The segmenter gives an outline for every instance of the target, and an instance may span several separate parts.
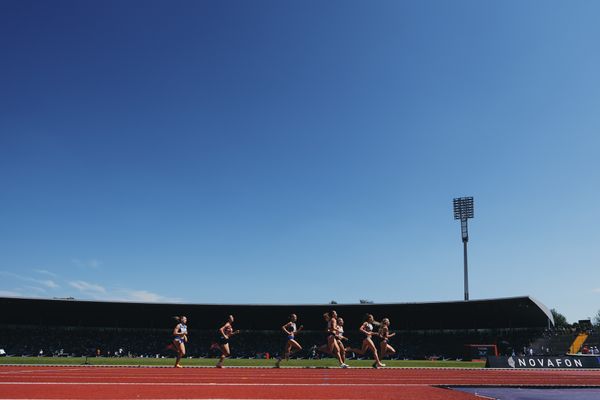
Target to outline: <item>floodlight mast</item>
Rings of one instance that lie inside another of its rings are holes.
[[[468,258],[467,253],[468,231],[468,226],[467,221],[474,217],[474,210],[473,197],[463,197],[453,199],[454,211],[454,219],[459,219],[461,222],[461,232],[463,244],[464,262],[464,300],[469,301],[468,276]]]

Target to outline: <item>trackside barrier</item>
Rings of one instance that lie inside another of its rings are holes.
[[[574,356],[529,356],[525,357],[515,356],[511,357],[501,356],[497,357],[493,356],[488,356],[486,363],[486,368],[526,369],[595,369],[600,368],[600,357],[594,356],[584,356],[580,357]]]

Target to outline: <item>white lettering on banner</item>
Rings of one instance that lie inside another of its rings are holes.
[[[570,359],[565,359],[565,365],[569,367],[572,367],[572,363]]]
[[[584,361],[589,361],[573,358],[562,358],[558,357],[554,358],[538,357],[525,357],[521,358],[513,357],[509,357],[507,360],[507,367],[516,368],[584,368]],[[600,364],[600,356],[598,360]]]

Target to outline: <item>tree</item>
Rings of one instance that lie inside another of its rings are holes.
[[[328,304],[336,305],[334,304],[338,304],[337,301],[333,300]]]
[[[371,300],[363,299],[361,299],[359,300],[360,304],[372,304],[375,303]]]
[[[567,321],[565,316],[560,313],[555,309],[551,309],[551,312],[553,316],[554,320],[554,324],[556,328],[559,328],[568,327],[569,325]]]
[[[600,310],[599,310],[593,320],[594,324],[597,328],[600,328]]]

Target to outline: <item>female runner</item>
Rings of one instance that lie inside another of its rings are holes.
[[[345,363],[345,356],[346,355],[342,356],[339,343],[338,336],[337,311],[332,310],[328,313],[324,314],[324,317],[327,322],[327,344],[320,347],[319,350],[326,353],[330,354],[334,356],[338,359],[341,368],[346,368],[350,367]]]
[[[344,336],[344,322],[343,318],[339,317],[337,319],[337,329],[336,340],[337,340],[340,351],[341,358],[343,363],[345,364],[346,358],[346,350],[345,346],[343,342],[348,340],[349,339]]]
[[[295,335],[303,329],[304,326],[296,327],[297,318],[296,314],[291,314],[289,317],[289,321],[281,327],[282,331],[286,334],[287,340],[284,350],[284,357],[286,361],[289,360],[290,355],[298,351],[302,350],[302,346],[295,340]],[[279,357],[276,363],[276,366],[278,369],[283,358]]]
[[[174,319],[178,322],[173,331],[173,344],[174,348],[177,352],[176,361],[174,367],[177,368],[183,368],[180,364],[180,360],[184,357],[186,353],[185,344],[188,341],[187,336],[187,316],[178,316]]]
[[[232,324],[234,321],[233,315],[229,315],[227,320],[225,324],[219,328],[218,333],[219,333],[219,337],[217,341],[217,345],[221,352],[222,353],[218,362],[216,365],[217,368],[222,368],[223,364],[225,358],[230,356],[231,352],[230,353],[229,340],[233,335],[239,334],[240,330],[233,330]]]
[[[348,348],[347,351],[352,352],[356,354],[363,355],[369,350],[372,352],[375,360],[373,367],[377,368],[386,366],[381,363],[379,358],[377,349],[373,341],[372,337],[376,337],[377,333],[373,331],[373,324],[379,324],[374,320],[373,315],[369,314],[365,314],[365,319],[363,323],[358,330],[366,336],[363,340],[361,349],[353,348]]]
[[[323,315],[323,318],[327,324],[327,328],[325,331],[325,344],[318,347],[316,351],[323,353],[329,353],[328,348],[327,339],[329,335],[329,323],[330,319],[329,312],[325,312]]]
[[[395,333],[390,333],[389,328],[390,322],[388,318],[384,318],[381,323],[381,326],[379,330],[379,335],[381,340],[380,345],[380,359],[384,359],[386,355],[391,355],[396,353],[396,351],[389,343],[389,339],[395,335]]]

